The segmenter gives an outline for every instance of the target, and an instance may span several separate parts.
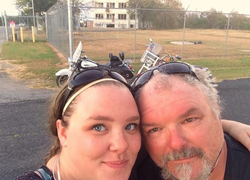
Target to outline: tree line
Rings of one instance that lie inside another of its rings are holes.
[[[239,14],[238,12],[234,12],[230,14],[226,14],[219,11],[213,8],[209,11],[203,12],[185,12],[181,2],[177,0],[129,0],[128,4],[130,8],[134,8],[138,11],[136,11],[139,23],[139,26],[142,30],[147,28],[160,30],[165,29],[174,29],[183,28],[184,20],[186,18],[186,27],[196,29],[226,29],[229,21],[229,29],[242,30],[250,30],[250,18],[243,14]],[[131,14],[136,13],[131,11],[130,11]]]
[[[186,19],[186,28],[203,29],[223,29],[227,28],[228,18],[230,18],[229,28],[238,30],[250,30],[250,18],[245,15],[234,12],[231,14],[225,14],[219,11],[212,9],[206,12],[189,12],[185,13],[185,9],[183,8],[182,3],[178,0],[128,0],[129,13],[134,16],[137,14],[139,24],[139,28],[144,29],[148,28],[153,29],[159,30],[164,29],[174,29],[183,28],[184,19]],[[34,9],[35,13],[41,14],[41,12],[45,12],[52,6],[56,3],[64,6],[67,4],[67,0],[33,0],[34,4]],[[32,8],[31,0],[15,0],[15,4],[17,8],[21,13],[21,15],[32,15]],[[74,8],[73,13],[74,15],[78,15],[81,11],[80,9],[85,6],[87,1],[89,2],[91,0],[72,0],[72,4]],[[131,9],[136,9],[136,11]]]

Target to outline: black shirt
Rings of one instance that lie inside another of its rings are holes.
[[[240,143],[227,134],[224,134],[227,146],[227,160],[226,169],[225,173],[224,180],[250,180],[250,152]],[[135,165],[131,176],[129,180],[164,180],[161,176],[161,170],[152,160],[147,152],[143,146],[139,153],[138,158]]]
[[[226,134],[225,133],[225,138],[227,145],[227,161],[226,170],[224,178],[224,180],[250,180],[250,152],[240,143],[234,139],[230,136]]]

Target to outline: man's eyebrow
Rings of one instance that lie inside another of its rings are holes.
[[[190,115],[197,112],[200,112],[200,109],[195,107],[192,107],[188,109],[184,112],[179,115],[180,120],[181,119],[185,118]]]
[[[178,116],[178,119],[182,119],[185,118],[193,113],[200,111],[199,110],[199,108],[193,107],[188,109],[184,112],[182,113]],[[141,126],[146,127],[152,127],[159,126],[159,124],[152,122],[148,122],[150,123],[141,123]]]
[[[156,123],[141,123],[141,126],[145,127],[149,127],[158,126],[158,124]]]

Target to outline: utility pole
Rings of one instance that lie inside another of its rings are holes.
[[[4,11],[4,16],[5,30],[6,40],[9,41],[8,34],[8,27],[6,15],[6,11]]]
[[[33,19],[33,26],[36,27],[35,22],[35,17],[34,8],[34,4],[33,0],[32,1],[32,5]]]
[[[71,0],[68,0],[68,24],[69,28],[68,26],[69,30],[69,42],[70,54],[70,58],[74,57],[73,56],[73,24],[72,19],[73,21],[72,10],[72,5]]]

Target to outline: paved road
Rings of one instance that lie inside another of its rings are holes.
[[[0,174],[1,180],[11,180],[26,170],[37,168],[41,165],[50,145],[50,139],[46,129],[48,103],[54,92],[50,90],[42,89],[32,89],[27,87],[22,81],[18,81],[9,77],[7,74],[0,70],[0,82],[1,86],[0,91]]]

